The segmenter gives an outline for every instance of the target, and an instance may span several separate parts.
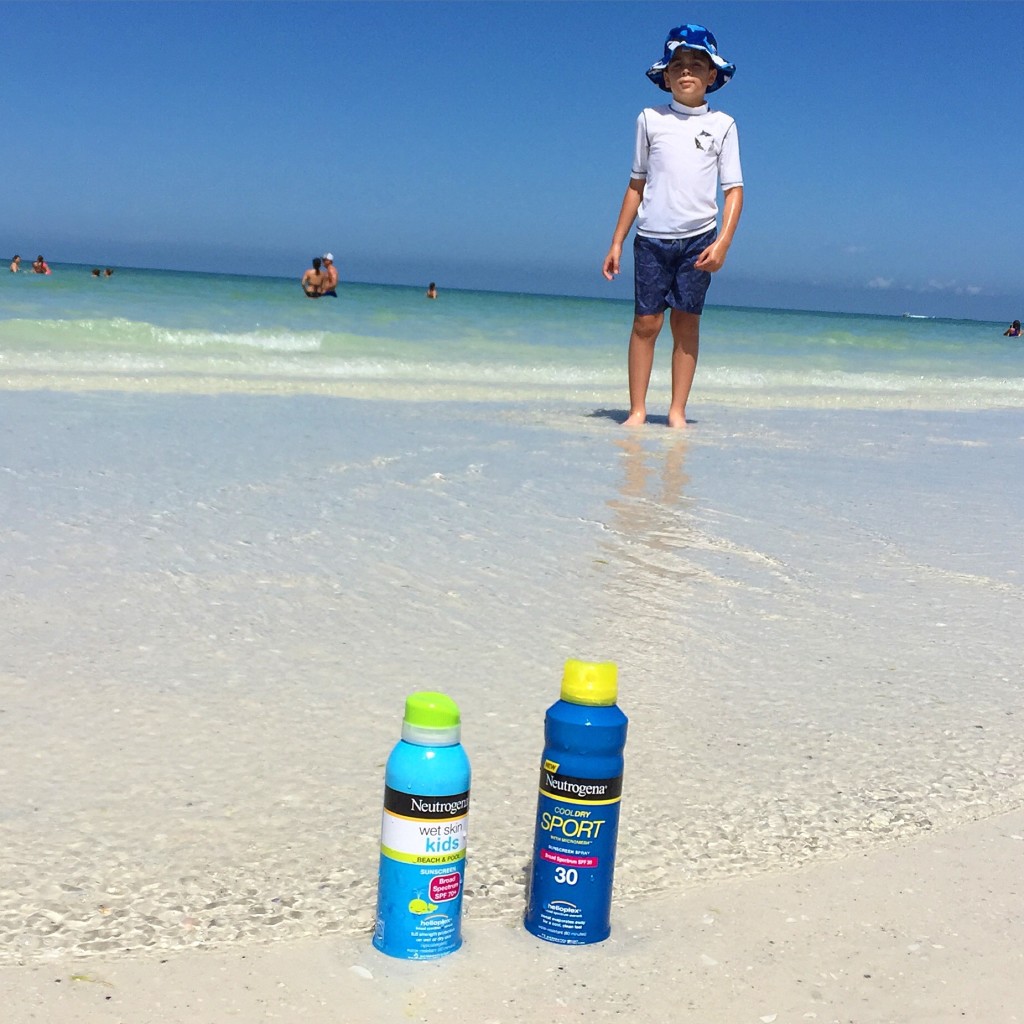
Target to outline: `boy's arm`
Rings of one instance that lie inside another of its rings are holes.
[[[743,186],[735,186],[724,192],[724,209],[722,226],[716,241],[702,252],[693,265],[696,269],[713,273],[719,270],[724,264],[728,250],[731,245],[739,220],[743,205]]]
[[[624,197],[610,248],[603,264],[603,274],[609,281],[619,274],[622,248],[636,217],[644,193],[645,179],[631,178]]]

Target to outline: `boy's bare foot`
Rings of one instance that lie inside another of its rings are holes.
[[[628,427],[634,427],[644,425],[646,421],[646,410],[640,410],[642,411],[631,412],[622,425]]]
[[[687,427],[685,412],[681,414],[670,410],[667,418],[669,428],[682,429]]]

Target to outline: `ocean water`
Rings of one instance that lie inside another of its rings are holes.
[[[426,300],[420,288],[343,283],[337,299],[307,300],[293,280],[119,268],[111,279],[92,279],[87,266],[57,265],[51,278],[25,274],[0,276],[0,373],[11,387],[22,387],[317,392],[392,399],[557,402],[593,401],[617,408],[624,401],[625,347],[631,316],[630,302],[444,289],[437,301]],[[703,318],[701,358],[693,400],[759,407],[974,409],[1020,407],[1024,402],[1024,345],[1001,335],[1006,325],[980,322],[709,306]],[[667,388],[669,338],[666,330],[652,380],[652,411]]]
[[[783,871],[939,831],[1024,804],[1024,714],[1019,635],[1024,609],[1021,343],[1000,337],[1006,325],[709,307],[688,431],[663,429],[669,344],[662,340],[647,430],[622,431],[629,303],[447,290],[433,303],[419,289],[344,284],[339,300],[305,300],[295,281],[119,270],[108,281],[59,265],[51,278],[0,277],[0,566],[0,849],[0,964],[230,946],[338,932],[366,936],[372,931],[383,771],[408,691],[441,688],[460,703],[473,771],[466,920],[522,917],[544,709],[555,699],[565,657],[608,658],[620,664],[620,702],[631,720],[614,900],[682,900],[711,881]]]

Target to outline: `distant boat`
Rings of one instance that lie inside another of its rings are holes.
[[[902,317],[906,318],[915,319],[932,319],[932,316],[924,315],[913,314],[906,312],[902,313]]]

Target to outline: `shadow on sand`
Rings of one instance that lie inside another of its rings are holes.
[[[609,409],[599,408],[586,415],[592,418],[605,418],[620,424],[624,423],[628,416],[628,410],[620,409]],[[654,415],[648,414],[646,425],[668,426],[667,415]],[[687,425],[693,425],[699,421],[687,417]]]

